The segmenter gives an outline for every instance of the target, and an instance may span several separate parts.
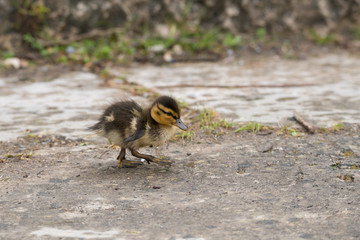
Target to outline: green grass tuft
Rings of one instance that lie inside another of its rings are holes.
[[[239,128],[234,131],[236,133],[242,131],[253,131],[251,132],[255,133],[259,132],[262,128],[263,127],[260,123],[256,122],[249,122],[243,125]]]

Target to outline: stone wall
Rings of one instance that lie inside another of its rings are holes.
[[[266,28],[268,32],[301,34],[304,29],[314,28],[321,33],[335,32],[341,35],[356,27],[360,28],[360,0],[269,0],[265,1],[257,0],[226,0],[222,1],[212,0],[189,0],[185,1],[173,0],[65,0],[58,1],[48,0],[29,0],[39,8],[24,5],[25,0],[0,0],[0,48],[8,49],[17,45],[21,40],[21,36],[27,32],[39,32],[43,27],[47,27],[47,33],[51,38],[60,39],[65,39],[71,36],[88,32],[94,29],[103,29],[129,27],[128,29],[140,32],[144,25],[161,33],[161,27],[170,22],[185,23],[192,25],[198,25],[206,29],[214,26],[229,30],[235,33],[253,32],[260,27]],[[43,8],[38,7],[44,5],[46,11],[42,13]],[[36,15],[43,14],[43,18]]]

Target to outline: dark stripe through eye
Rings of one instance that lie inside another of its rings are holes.
[[[176,118],[171,112],[167,112],[158,106],[157,106],[163,113],[174,118],[176,121]]]

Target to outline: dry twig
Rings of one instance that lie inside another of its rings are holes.
[[[179,84],[177,85],[159,86],[155,87],[159,89],[174,88],[223,88],[227,89],[238,88],[283,88],[300,87],[315,86],[318,84],[293,84],[273,85],[261,85],[257,84],[247,85],[212,85],[192,84]]]
[[[315,132],[315,128],[301,116],[298,112],[294,110],[294,119],[304,127],[308,132],[313,133]]]

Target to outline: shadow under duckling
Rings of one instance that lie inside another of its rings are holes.
[[[118,162],[118,167],[135,167],[143,163],[136,161],[125,160],[126,149],[130,150],[133,156],[138,158],[145,159],[148,163],[153,162],[162,165],[170,165],[173,163],[171,160],[161,159],[148,155],[139,153],[138,149],[148,146],[159,146],[163,144],[168,140],[176,133],[176,128],[187,131],[187,128],[180,118],[180,109],[177,103],[173,98],[167,96],[163,96],[156,99],[149,108],[144,109],[134,101],[131,100],[114,103],[105,110],[98,123],[89,128],[98,132],[98,134],[107,138],[112,143],[121,147],[120,153],[117,158]]]

